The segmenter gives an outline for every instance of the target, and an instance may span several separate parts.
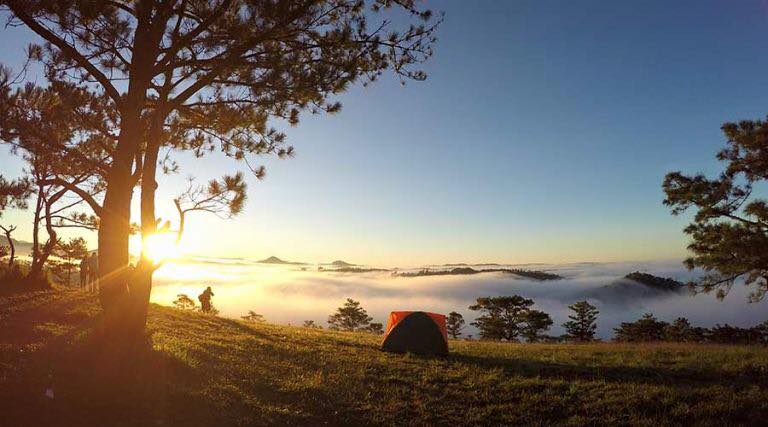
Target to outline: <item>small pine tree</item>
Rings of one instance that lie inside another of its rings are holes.
[[[719,344],[749,344],[753,343],[752,330],[734,326],[727,324],[723,325],[717,324],[707,331],[707,341]]]
[[[303,327],[311,329],[322,329],[322,327],[316,324],[314,320],[305,320],[303,323]]]
[[[251,322],[256,323],[264,323],[265,321],[264,316],[253,311],[254,310],[249,310],[247,315],[241,317],[241,319]]]
[[[768,321],[765,321],[751,328],[756,340],[758,344],[768,344]]]
[[[174,307],[181,310],[195,310],[196,306],[195,302],[189,296],[185,294],[178,294],[177,299],[173,301]]]
[[[368,326],[372,319],[367,313],[365,309],[360,306],[360,302],[348,298],[343,306],[338,308],[336,314],[330,315],[328,319],[329,329],[337,330],[350,331],[361,330]]]
[[[664,328],[665,340],[675,342],[700,342],[704,340],[705,332],[704,328],[692,326],[687,318],[680,317]]]
[[[616,341],[625,342],[648,342],[663,341],[665,337],[665,328],[669,325],[667,322],[659,321],[650,313],[645,313],[642,318],[634,322],[622,322],[619,328],[614,328]]]
[[[521,330],[521,335],[530,343],[539,342],[543,337],[542,333],[550,328],[553,322],[549,314],[538,310],[534,310],[528,309],[523,318],[524,324]]]
[[[575,313],[567,317],[571,320],[562,324],[566,331],[566,339],[579,342],[588,342],[594,340],[595,333],[597,326],[596,322],[599,312],[596,307],[585,301],[579,301],[567,307]]]
[[[465,327],[465,321],[462,315],[459,312],[451,311],[446,319],[446,327],[448,335],[455,339],[461,335],[462,331]]]
[[[87,256],[88,252],[85,240],[81,237],[73,238],[66,242],[59,241],[54,247],[52,254],[64,260],[54,270],[57,276],[67,285],[71,284],[71,279],[72,271],[76,265],[75,261],[83,258]]]
[[[531,308],[534,304],[533,300],[517,295],[510,296],[484,297],[478,298],[476,304],[471,305],[468,309],[481,312],[481,316],[475,319],[471,324],[477,327],[481,338],[489,340],[504,340],[512,342],[518,342],[521,336],[530,342],[538,341],[541,336],[541,332],[548,329],[553,323],[551,317],[546,313]]]

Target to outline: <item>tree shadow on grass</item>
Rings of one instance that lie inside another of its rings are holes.
[[[98,319],[93,320],[50,341],[20,364],[18,375],[4,379],[0,392],[0,402],[13,402],[3,414],[3,420],[11,425],[67,425],[90,426],[119,425],[215,425],[216,408],[204,397],[195,393],[196,386],[202,379],[195,369],[165,352],[153,349],[150,338],[128,343],[106,338],[93,331]]]
[[[229,319],[209,319],[221,327],[221,340],[202,335],[190,328],[179,342],[188,347],[174,347],[173,351],[156,348],[150,335],[131,342],[111,339],[98,333],[101,320],[94,316],[79,323],[62,334],[43,337],[26,356],[12,355],[16,372],[0,379],[0,400],[3,404],[2,425],[27,426],[54,425],[101,426],[111,425],[171,425],[200,426],[273,424],[310,424],[325,423],[338,418],[340,407],[351,402],[342,402],[323,386],[289,387],[283,382],[305,362],[309,363],[313,355],[284,345],[280,337]],[[24,326],[26,333],[35,325]],[[37,319],[45,323],[46,316]],[[344,413],[350,417],[352,409]]]

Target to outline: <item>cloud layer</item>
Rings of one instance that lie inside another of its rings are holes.
[[[697,295],[649,292],[645,286],[626,281],[619,288],[615,284],[627,273],[641,271],[686,282],[694,278],[696,274],[685,271],[678,261],[634,263],[587,263],[556,265],[518,265],[513,267],[552,271],[562,276],[562,280],[541,282],[504,273],[486,273],[468,276],[393,277],[387,272],[358,274],[348,273],[316,272],[312,266],[305,271],[295,266],[274,266],[255,263],[247,260],[196,259],[166,266],[158,272],[152,298],[155,303],[168,304],[181,292],[194,298],[209,284],[215,291],[214,303],[225,316],[237,317],[252,309],[272,322],[298,324],[309,318],[323,325],[328,317],[347,297],[359,300],[376,321],[385,322],[389,312],[395,310],[420,310],[444,313],[455,311],[462,313],[469,324],[476,314],[467,308],[477,297],[517,294],[534,299],[538,308],[547,312],[554,318],[555,326],[548,332],[557,336],[562,333],[561,323],[567,320],[568,312],[567,305],[586,298],[600,309],[598,335],[609,339],[620,322],[634,320],[649,311],[661,319],[670,320],[682,316],[701,326],[712,326],[716,323],[749,326],[768,319],[768,302],[748,304],[746,287],[736,285],[725,301],[717,301],[713,295]],[[476,334],[470,326],[466,333]]]

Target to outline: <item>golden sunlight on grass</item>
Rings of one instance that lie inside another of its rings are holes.
[[[142,249],[144,256],[151,260],[156,264],[167,260],[179,258],[181,254],[181,251],[178,243],[176,240],[176,235],[172,233],[157,233],[149,236],[143,240]]]

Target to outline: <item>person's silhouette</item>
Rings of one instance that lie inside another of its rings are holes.
[[[80,288],[84,288],[88,284],[89,268],[89,260],[86,255],[80,262],[80,270],[79,272],[80,280],[79,282]]]
[[[212,309],[211,298],[215,295],[212,291],[210,285],[197,297],[201,304],[201,311],[205,313],[210,313]]]
[[[98,256],[97,252],[93,252],[89,258],[88,273],[88,286],[90,291],[94,292],[98,292],[98,273],[99,269],[98,260]]]

